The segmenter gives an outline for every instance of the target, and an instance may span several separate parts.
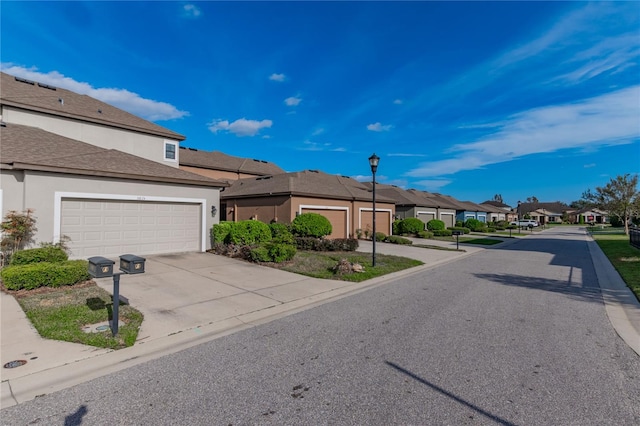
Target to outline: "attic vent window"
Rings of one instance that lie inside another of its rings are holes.
[[[99,108],[97,112],[100,114],[102,114],[102,110],[100,109]]]
[[[35,82],[33,81],[18,77],[15,77],[15,79],[16,81],[32,85],[35,85]]]
[[[56,87],[41,83],[38,83],[38,85],[39,87],[55,91],[57,88]]]
[[[64,105],[64,100],[63,98],[59,98],[58,101],[61,105]]]
[[[169,142],[165,142],[164,145],[164,159],[170,161],[175,162],[177,159],[177,147],[178,147],[177,143]]]

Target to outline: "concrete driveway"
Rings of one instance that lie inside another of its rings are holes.
[[[120,281],[120,292],[121,298],[143,313],[144,319],[138,338],[138,343],[164,337],[179,332],[205,326],[233,318],[239,320],[259,312],[266,314],[281,312],[285,308],[296,308],[298,304],[309,304],[310,299],[335,290],[353,287],[355,283],[316,279],[221,256],[208,253],[186,253],[180,254],[147,256],[144,275],[122,275]],[[110,292],[113,288],[112,278],[95,279],[99,286]]]

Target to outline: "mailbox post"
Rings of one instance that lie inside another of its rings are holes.
[[[122,272],[113,273],[113,266],[115,262],[109,259],[99,256],[92,257],[88,259],[89,263],[88,268],[90,275],[95,278],[113,277],[113,305],[111,327],[113,337],[117,335],[119,328],[119,303],[120,299],[119,294],[120,275],[125,274],[145,273],[144,265],[146,259],[141,257],[130,254],[120,256],[119,268]]]
[[[463,231],[457,230],[453,230],[451,234],[456,236],[456,250],[459,250],[459,236],[463,234]]]

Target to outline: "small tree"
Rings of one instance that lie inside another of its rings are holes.
[[[6,214],[0,226],[2,230],[2,237],[0,241],[1,250],[5,255],[6,261],[15,252],[23,249],[34,242],[34,235],[37,230],[36,225],[36,219],[33,213],[34,209],[28,209],[23,212],[19,212],[12,210]]]
[[[321,238],[331,234],[332,230],[332,226],[330,221],[326,217],[316,213],[303,213],[294,219],[291,225],[291,230],[293,234],[302,237],[310,237]]]
[[[625,174],[612,179],[603,187],[597,187],[594,193],[589,189],[583,193],[583,199],[587,201],[592,205],[605,211],[611,216],[617,216],[623,221],[624,225],[625,234],[629,235],[629,229],[628,225],[630,218],[639,213],[640,207],[640,191],[638,191],[638,175]]]

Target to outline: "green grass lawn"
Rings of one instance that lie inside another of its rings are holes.
[[[139,328],[143,320],[143,314],[131,307],[121,302],[119,308],[119,319],[125,324],[120,326],[118,335],[113,337],[110,330],[97,333],[86,333],[82,330],[84,326],[100,323],[110,319],[112,305],[111,294],[91,282],[79,285],[56,288],[41,288],[35,291],[20,291],[15,293],[16,299],[40,335],[45,338],[89,345],[104,348],[118,349],[131,346],[135,343]]]
[[[630,245],[628,236],[623,233],[595,232],[591,234],[595,240],[616,269],[628,286],[640,301],[640,250]]]
[[[402,257],[380,254],[376,254],[376,266],[372,268],[372,255],[367,253],[353,252],[332,252],[298,251],[295,256],[291,261],[278,264],[264,264],[283,270],[316,278],[341,280],[359,282],[394,272],[421,265],[424,263],[417,260]],[[333,269],[341,259],[346,259],[352,263],[358,263],[364,267],[364,272],[355,272],[347,274],[336,274]]]

